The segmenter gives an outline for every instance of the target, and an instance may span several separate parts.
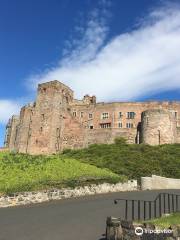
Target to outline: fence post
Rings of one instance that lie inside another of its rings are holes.
[[[168,194],[168,213],[170,213],[170,194]]]
[[[166,212],[166,194],[164,192],[163,196],[164,204],[164,215]]]
[[[125,218],[127,221],[128,215],[128,200],[126,200],[125,205],[126,203],[125,210]]]
[[[154,200],[154,218],[156,218],[156,200]]]
[[[140,200],[138,200],[138,220],[140,220]]]
[[[146,201],[144,201],[144,220],[146,220]]]
[[[161,193],[159,196],[159,216],[160,218],[162,213],[161,202]]]
[[[151,219],[151,201],[149,201],[149,219]]]
[[[176,195],[176,211],[180,210],[179,209],[178,202],[178,195]]]
[[[134,200],[132,200],[132,220],[134,220]]]

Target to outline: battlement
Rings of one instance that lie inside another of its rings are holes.
[[[60,82],[57,80],[52,80],[54,81],[50,81],[45,83],[38,84],[38,91],[42,91],[46,92],[47,89],[50,88],[58,90],[62,89],[61,90],[65,89],[68,90],[73,96],[73,92],[71,88],[61,82]]]
[[[56,80],[48,82],[39,84],[37,97],[36,101],[23,107],[20,112],[20,116],[13,116],[7,126],[5,141],[5,146],[12,150],[25,153],[34,154],[50,154],[55,153],[67,148],[73,149],[86,147],[90,144],[97,143],[112,143],[116,137],[125,137],[129,143],[144,143],[154,145],[169,143],[180,143],[180,102],[176,101],[156,101],[134,102],[96,102],[96,96],[85,95],[82,100],[74,99],[72,90],[64,84]]]

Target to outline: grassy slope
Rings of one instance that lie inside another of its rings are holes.
[[[160,227],[161,228],[167,228],[171,226],[171,225],[175,225],[180,224],[180,213],[176,213],[172,214],[168,216],[164,216],[160,218],[155,219],[147,221],[145,221],[156,225]]]
[[[122,178],[113,173],[108,169],[100,169],[94,166],[88,164],[82,163],[74,159],[64,158],[57,156],[34,156],[19,154],[0,153],[0,193],[8,193],[21,191],[25,191],[48,188],[55,187],[74,186],[84,184],[84,183],[104,181],[113,182],[121,181]]]
[[[19,154],[0,153],[0,192],[12,192],[54,187],[70,186],[80,185],[85,183],[106,181],[111,182],[122,181],[127,179],[140,179],[141,176],[149,176],[153,174],[169,177],[180,178],[180,144],[164,145],[159,146],[137,145],[129,145],[125,143],[123,139],[118,139],[115,144],[106,145],[108,144],[92,145],[85,149],[77,150],[66,150],[63,154],[59,154],[55,156],[34,156]]]
[[[106,145],[108,144],[92,145],[85,149],[79,150],[66,150],[63,155],[70,158],[74,158],[86,163],[87,163],[103,168],[105,167],[118,174],[127,176],[130,179],[140,179],[141,176],[149,176],[155,174],[163,176],[176,178],[180,178],[180,144],[164,145],[159,146],[139,145],[131,144],[133,145],[127,145],[121,139],[115,143],[117,144]]]

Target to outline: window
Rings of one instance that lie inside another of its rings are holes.
[[[148,118],[147,116],[146,121],[147,127],[149,124],[149,116]]]
[[[122,128],[122,122],[119,122],[118,125],[119,128]]]
[[[129,128],[133,128],[133,123],[126,123],[126,127]]]
[[[89,128],[92,129],[93,129],[93,125],[90,125]]]
[[[111,127],[111,123],[101,123],[100,126],[100,128],[110,128]]]
[[[177,112],[174,112],[175,118],[177,118]]]
[[[93,117],[92,113],[89,113],[89,118],[92,118]]]
[[[83,112],[81,112],[80,115],[81,119],[83,116]]]
[[[109,117],[109,113],[105,112],[107,113],[102,113],[102,117],[101,115],[102,119],[108,119]]]
[[[134,119],[135,115],[135,112],[127,112],[127,118],[130,119]]]
[[[46,120],[45,119],[45,115],[43,114],[41,114],[42,121]]]
[[[45,94],[46,92],[46,88],[44,88],[42,89]]]
[[[122,116],[122,112],[119,112],[119,118],[122,118],[123,114]]]
[[[76,116],[76,112],[74,110],[73,115],[75,118]]]
[[[42,134],[43,130],[43,127],[40,127],[40,131]]]

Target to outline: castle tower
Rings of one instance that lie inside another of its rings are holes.
[[[17,129],[18,131],[18,126],[20,121],[18,116],[13,115],[11,119],[9,119],[9,121],[6,127],[6,133],[4,143],[5,147],[7,147],[12,150],[15,150],[16,146],[17,138],[18,134]]]
[[[147,110],[143,112],[142,111],[141,120],[141,142],[147,144],[153,145],[168,144],[174,143],[176,138],[176,122],[175,115],[171,112],[167,110],[159,109],[155,109],[151,110]]]
[[[35,105],[33,112],[32,110],[31,122],[28,147],[26,152],[34,154],[40,153],[45,154],[51,153],[55,153],[61,150],[61,144],[63,129],[64,119],[65,113],[68,109],[69,104],[73,99],[73,91],[68,87],[58,81],[53,81],[41,84],[38,85],[38,92],[37,99]]]

